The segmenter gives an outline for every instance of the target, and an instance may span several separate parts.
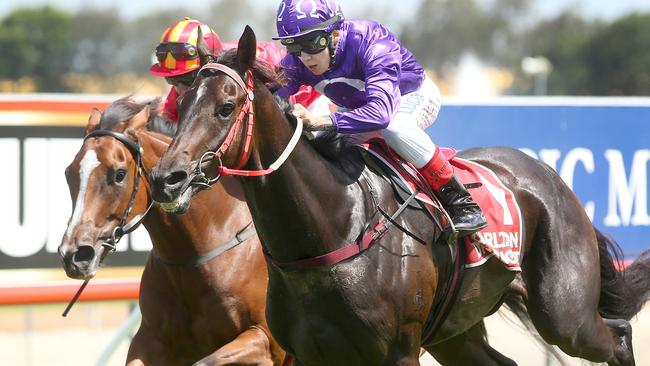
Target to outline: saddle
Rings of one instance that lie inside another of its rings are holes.
[[[503,185],[492,171],[476,163],[457,158],[455,149],[441,149],[454,168],[455,174],[470,192],[474,201],[478,203],[488,221],[488,226],[477,233],[458,239],[454,233],[449,216],[424,179],[415,168],[401,158],[381,139],[376,138],[360,145],[369,154],[362,154],[367,166],[386,177],[390,181],[396,196],[402,205],[409,200],[412,207],[426,210],[433,223],[441,229],[443,239],[448,245],[453,264],[451,272],[437,296],[437,304],[430,312],[422,332],[422,340],[431,340],[447,317],[460,292],[465,269],[482,265],[492,256],[496,256],[509,270],[520,271],[520,251],[522,240],[521,234],[522,230],[520,210],[511,191]]]
[[[457,157],[456,150],[449,148],[440,148],[453,167],[456,175],[469,191],[482,210],[488,222],[488,226],[476,233],[460,239],[458,244],[465,245],[464,267],[476,267],[486,262],[490,257],[495,256],[510,270],[520,271],[520,251],[523,240],[522,233],[522,222],[519,206],[511,192],[490,169],[477,163]],[[382,139],[374,138],[359,146],[369,154],[362,154],[367,165],[387,178],[391,183],[398,201],[402,203],[416,191],[415,199],[408,205],[413,208],[425,210],[432,221],[442,231],[444,241],[451,244],[457,241],[453,232],[449,216],[424,179],[412,165],[402,159]]]

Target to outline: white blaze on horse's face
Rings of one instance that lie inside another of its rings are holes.
[[[74,207],[74,210],[68,227],[67,234],[70,235],[72,230],[79,224],[82,215],[84,211],[84,207],[85,203],[84,199],[88,187],[88,183],[92,173],[96,167],[100,165],[96,152],[91,149],[86,152],[79,165],[79,190]]]

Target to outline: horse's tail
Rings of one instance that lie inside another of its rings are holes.
[[[599,302],[599,311],[602,317],[614,319],[624,319],[629,320],[634,316],[639,313],[650,298],[650,249],[645,251],[626,268],[622,269],[622,261],[623,255],[620,246],[613,240],[594,228],[596,232],[600,256],[601,290]]]
[[[555,360],[556,364],[563,365],[565,364],[559,352],[553,346],[549,344],[540,336],[530,318],[524,298],[523,293],[509,291],[506,295],[504,301],[505,307],[512,312],[523,325],[533,338],[538,347],[543,351],[544,351],[549,358]]]

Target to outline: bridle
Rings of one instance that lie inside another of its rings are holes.
[[[134,178],[134,187],[131,193],[127,207],[121,217],[118,224],[113,230],[110,238],[105,238],[102,244],[106,252],[115,252],[117,244],[123,236],[132,232],[137,228],[151,208],[154,200],[149,197],[150,202],[145,211],[135,216],[127,223],[127,220],[131,213],[139,187],[140,179],[142,175],[146,174],[142,159],[143,150],[138,139],[135,142],[122,133],[108,130],[95,130],[85,136],[84,140],[92,137],[111,136],[124,144],[132,154],[136,162],[136,174]]]
[[[225,74],[235,81],[240,88],[245,92],[247,96],[241,109],[230,129],[225,139],[219,147],[211,151],[205,152],[201,157],[194,170],[195,176],[192,180],[191,185],[198,185],[204,188],[208,188],[224,175],[249,176],[261,176],[269,174],[278,169],[286,160],[297,144],[302,133],[302,122],[298,120],[294,134],[282,154],[267,169],[257,170],[242,170],[241,168],[247,161],[251,151],[252,137],[255,119],[254,112],[254,78],[250,69],[245,74],[247,82],[233,69],[225,65],[217,63],[207,63],[200,69],[199,74],[204,70],[215,70]],[[240,158],[234,169],[223,166],[221,158],[231,145],[240,129],[244,128],[245,135]],[[203,163],[206,159],[215,159],[218,161],[217,176],[213,178],[208,178],[201,168]],[[242,127],[245,117],[247,117],[246,126]]]
[[[122,133],[108,130],[96,130],[89,133],[84,137],[84,141],[89,138],[94,137],[111,136],[124,144],[132,154],[136,161],[136,174],[134,178],[134,187],[129,200],[127,207],[122,215],[118,224],[113,230],[110,237],[103,239],[99,262],[101,263],[109,253],[115,252],[117,244],[123,236],[132,232],[137,228],[153,205],[153,199],[149,196],[149,204],[145,211],[135,216],[127,223],[127,220],[132,210],[138,190],[141,175],[147,174],[142,161],[143,150],[139,140],[133,141]],[[82,284],[66,307],[61,316],[66,317],[68,313],[76,302],[87,285],[90,279],[86,279]]]

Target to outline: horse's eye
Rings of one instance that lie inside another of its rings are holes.
[[[126,170],[122,169],[118,169],[115,175],[115,182],[117,183],[121,183],[124,179],[126,176]]]
[[[225,118],[229,117],[233,112],[235,107],[234,103],[229,102],[222,105],[221,106],[218,111],[219,116]]]

